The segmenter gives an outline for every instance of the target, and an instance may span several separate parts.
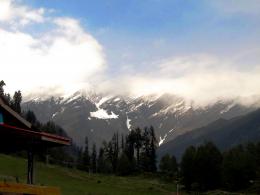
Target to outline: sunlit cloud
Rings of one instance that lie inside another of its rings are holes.
[[[155,94],[171,93],[203,105],[222,99],[241,99],[246,100],[260,95],[260,71],[259,46],[249,49],[240,48],[240,53],[236,55],[223,57],[224,55],[213,54],[209,52],[178,55],[174,55],[158,60],[147,61],[134,64],[130,59],[136,58],[138,51],[126,52],[122,49],[119,65],[114,62],[107,62],[104,48],[95,37],[84,28],[78,19],[70,17],[64,17],[52,15],[47,8],[33,8],[13,0],[0,0],[0,51],[1,55],[0,62],[1,69],[0,76],[7,84],[7,91],[12,92],[20,88],[26,96],[36,96],[65,95],[73,93],[78,90],[93,88],[99,92],[104,93],[137,96]],[[212,4],[220,10],[231,13],[245,13],[256,14],[259,7],[258,0],[251,1],[255,6],[251,4],[244,5],[245,1],[240,1],[233,7],[235,1],[221,1]],[[167,47],[168,42],[163,37],[151,44],[155,47]],[[225,4],[225,8],[220,7]],[[36,27],[41,26],[40,30]]]
[[[45,18],[44,17],[45,10],[44,8],[36,9],[29,8],[28,6],[23,5],[19,5],[13,0],[1,0],[0,3],[0,21],[3,22],[7,23],[13,26],[13,27],[19,25],[23,25],[23,26],[33,22],[40,23],[44,22]]]
[[[11,22],[15,25],[23,20],[38,22],[44,22],[44,25],[52,25],[51,29],[41,32],[36,36],[20,29],[12,30],[3,26],[0,29],[0,35],[1,71],[0,76],[7,84],[8,89],[11,91],[18,89],[24,90],[25,94],[41,92],[44,90],[48,93],[55,95],[55,91],[62,93],[67,93],[74,90],[88,86],[92,76],[103,71],[106,65],[105,58],[102,47],[94,37],[83,29],[79,21],[73,18],[59,17],[52,17],[51,20],[45,21],[44,12],[38,11],[44,8],[35,10],[22,5],[20,6],[12,1],[5,0],[0,5],[0,9],[7,10],[0,17],[4,23]],[[38,20],[33,14],[39,14]],[[50,87],[58,89],[49,91]]]
[[[252,97],[260,98],[260,88],[258,87],[260,83],[260,65],[251,68],[251,69],[244,71],[235,68],[236,64],[232,61],[220,59],[211,55],[201,54],[196,55],[177,57],[159,62],[156,67],[145,73],[141,73],[133,75],[126,74],[112,81],[108,81],[103,84],[108,91],[113,90],[117,93],[124,93],[135,97],[138,96],[153,94],[160,94],[169,93],[183,97],[189,101],[193,101],[198,105],[206,105],[221,100],[227,100],[236,99],[240,101],[245,99],[242,103],[250,104],[255,103],[256,99],[249,99]],[[120,83],[117,88],[115,87],[115,83]],[[100,91],[104,91],[103,87]]]

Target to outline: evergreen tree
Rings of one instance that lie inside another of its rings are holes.
[[[133,130],[134,136],[134,144],[136,151],[137,169],[138,168],[139,170],[140,166],[140,150],[142,146],[142,140],[141,129],[139,128],[135,128],[137,129]]]
[[[101,158],[104,158],[104,167],[100,167],[100,171],[101,169],[103,173],[111,173],[113,172],[112,161],[112,145],[110,141],[108,144],[104,141],[103,144],[102,149],[103,147],[104,153],[105,154],[99,153],[99,156],[105,156]]]
[[[200,190],[202,191],[215,189],[220,187],[221,181],[221,173],[222,155],[215,145],[210,142],[200,146],[196,149],[193,147],[189,147],[185,152],[182,158],[181,165],[181,170],[183,178],[183,182],[187,189],[191,189],[193,183],[194,190]]]
[[[85,148],[83,154],[83,160],[84,170],[88,172],[89,172],[90,164],[89,148],[88,145],[88,137],[86,137],[85,140]]]
[[[37,120],[37,119],[33,111],[29,110],[28,110],[25,115],[25,119],[31,123],[32,125],[36,124]]]
[[[124,153],[122,153],[119,158],[118,166],[117,169],[116,173],[119,175],[123,176],[131,174],[133,171],[133,166],[131,162],[129,161],[128,156]]]
[[[221,171],[222,159],[222,155],[218,149],[213,143],[209,142],[198,147],[196,154],[195,162],[194,163],[196,167],[195,168],[195,176],[196,176],[195,180],[198,184],[199,189],[203,191],[207,190],[211,190],[215,189],[219,187],[221,183]]]
[[[160,161],[159,165],[160,171],[164,174],[174,176],[177,174],[178,168],[177,160],[176,160],[175,156],[172,156],[172,157],[168,154],[167,154],[163,156]]]
[[[91,163],[91,169],[93,173],[96,173],[97,171],[97,157],[96,150],[96,146],[94,143],[92,148]]]
[[[113,136],[111,144],[112,144],[112,156],[111,160],[112,160],[111,162],[112,164],[114,174],[116,171],[118,161],[119,151],[119,146],[118,133],[115,133]]]
[[[224,152],[223,167],[223,180],[225,187],[229,190],[239,190],[247,188],[250,184],[251,183],[249,182],[254,180],[256,176],[256,169],[257,169],[254,165],[254,161],[251,155],[240,145],[240,146],[234,148],[225,153]]]
[[[20,114],[21,113],[21,109],[22,95],[20,89],[18,92],[17,90],[14,94],[13,99],[11,103],[11,107],[18,113]]]
[[[79,148],[77,156],[77,169],[82,170],[84,170],[83,159],[83,155],[82,148]]]
[[[126,138],[126,146],[125,150],[126,154],[127,155],[129,160],[132,162],[134,161],[134,151],[135,139],[135,135],[133,131],[132,130]]]
[[[106,172],[105,167],[105,160],[104,149],[101,147],[99,150],[99,152],[97,162],[97,172],[100,173],[104,173]]]
[[[157,142],[154,130],[154,129],[151,125],[150,130],[150,157],[149,155],[150,159],[150,167],[151,165],[150,170],[152,172],[156,172],[157,169],[156,162],[157,164],[156,157]]]
[[[190,190],[191,188],[192,183],[194,182],[195,164],[194,164],[196,156],[196,148],[193,146],[189,146],[185,151],[182,157],[180,166],[181,168],[182,181],[187,190]]]
[[[125,143],[124,136],[122,133],[121,138],[121,151],[124,151],[125,147]]]
[[[140,158],[141,169],[144,171],[148,172],[149,171],[150,163],[150,142],[149,131],[147,127],[145,127],[142,135],[142,150]]]
[[[5,93],[4,92],[4,88],[2,88],[6,85],[4,81],[2,79],[0,82],[0,96],[3,97],[4,97]]]

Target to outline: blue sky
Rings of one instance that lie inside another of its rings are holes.
[[[65,62],[56,59],[58,50],[55,43],[59,43],[62,36],[63,44],[71,52],[79,52],[71,55],[71,59],[80,58],[78,65],[86,75],[80,82],[91,83],[99,83],[98,88],[111,90],[111,88],[125,93],[127,88],[132,91],[152,93],[173,91],[180,95],[191,96],[195,99],[202,95],[208,97],[209,92],[216,89],[220,93],[213,94],[214,98],[231,97],[256,95],[260,94],[260,90],[256,92],[254,83],[260,84],[260,80],[255,79],[260,75],[260,0],[129,0],[91,0],[2,0],[9,4],[6,14],[2,16],[2,24],[0,15],[0,27],[11,35],[15,32],[20,32],[32,38],[31,42],[21,42],[21,47],[30,48],[32,43],[36,42],[40,45],[44,45],[49,49],[45,50],[39,47],[40,51],[48,53],[52,67],[56,67]],[[76,37],[82,41],[82,45],[72,41]],[[89,54],[85,53],[81,46],[89,48]],[[44,55],[36,59],[44,64]],[[77,66],[68,62],[67,67]],[[194,85],[188,84],[195,79]],[[28,59],[23,59],[24,63],[28,63]],[[79,80],[74,82],[79,86]],[[32,17],[38,16],[37,21]],[[90,66],[87,62],[95,64]],[[56,19],[62,19],[59,23]],[[91,36],[90,40],[85,36]],[[49,37],[51,40],[41,37]],[[58,84],[64,85],[64,81]],[[39,11],[44,8],[44,12]],[[134,84],[129,86],[129,82]]]
[[[235,3],[222,3],[218,6],[205,0],[189,0],[185,1],[181,0],[133,0],[129,1],[123,0],[98,0],[94,1],[82,0],[65,0],[27,0],[25,2],[35,7],[43,7],[55,10],[56,15],[73,17],[79,19],[86,30],[92,33],[104,46],[108,54],[108,58],[112,66],[119,63],[125,63],[120,61],[120,55],[132,55],[127,59],[135,64],[149,60],[152,56],[157,59],[164,57],[175,55],[186,55],[190,53],[202,53],[209,52],[221,55],[232,55],[232,53],[240,51],[242,47],[249,47],[259,41],[260,25],[259,14],[251,13],[250,7],[244,10],[239,6],[243,6],[240,0]],[[237,6],[238,11],[226,11],[222,8],[226,6]],[[257,2],[251,1],[256,4]]]

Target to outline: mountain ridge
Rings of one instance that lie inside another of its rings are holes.
[[[238,116],[228,120],[226,119],[219,119],[207,125],[200,128],[195,129],[189,132],[183,134],[163,145],[158,150],[159,157],[167,153],[174,155],[179,159],[187,147],[191,145],[197,146],[204,143],[202,142],[212,141],[219,149],[223,151],[227,149],[231,148],[239,144],[243,144],[249,142],[254,142],[260,140],[260,109],[258,109],[242,116]]]
[[[24,110],[33,110],[41,122],[52,120],[64,128],[71,137],[80,145],[84,145],[84,137],[87,136],[97,144],[101,144],[103,140],[107,140],[111,138],[114,132],[118,132],[124,134],[133,128],[137,127],[154,126],[160,145],[188,131],[208,124],[219,118],[223,118],[227,119],[247,113],[254,110],[256,106],[244,106],[234,101],[218,101],[203,107],[194,106],[194,102],[187,102],[184,98],[169,94],[143,96],[134,98],[132,97],[105,95],[98,94],[94,92],[88,93],[78,92],[68,97],[53,97],[43,100],[39,99],[27,101],[22,104]]]

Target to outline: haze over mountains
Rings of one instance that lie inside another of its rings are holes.
[[[91,142],[96,142],[99,146],[105,140],[109,140],[116,131],[120,134],[125,134],[133,128],[149,126],[151,125],[155,127],[156,134],[160,145],[174,139],[178,136],[192,130],[206,125],[220,118],[227,119],[246,114],[256,109],[259,105],[255,104],[245,105],[236,100],[222,101],[217,101],[207,105],[199,106],[192,102],[181,97],[170,94],[154,95],[135,97],[104,95],[98,94],[92,91],[84,93],[77,92],[68,97],[55,97],[44,99],[39,99],[29,100],[23,103],[23,108],[33,110],[41,122],[45,122],[51,120],[62,126],[78,145],[83,145],[86,135]]]

